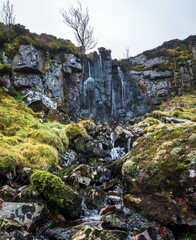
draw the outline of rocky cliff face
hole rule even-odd
[[[192,36],[183,41],[175,40],[168,42],[157,48],[127,59],[118,61],[111,58],[111,51],[103,48],[99,48],[99,53],[95,52],[84,60],[84,68],[83,75],[80,59],[73,54],[63,53],[50,53],[41,51],[30,45],[21,45],[14,57],[10,59],[4,53],[2,57],[2,66],[8,66],[8,70],[0,71],[1,77],[6,84],[4,84],[8,89],[11,85],[24,96],[23,101],[35,111],[43,111],[51,120],[58,119],[65,123],[68,112],[70,116],[83,116],[88,117],[92,116],[95,120],[108,121],[112,119],[116,119],[139,116],[154,109],[165,100],[169,97],[183,94],[190,91],[195,85],[196,71],[196,37]]]
[[[190,91],[194,85],[196,68],[195,59],[196,44],[195,37],[190,37],[183,41],[175,40],[168,42],[157,48],[143,53],[129,59],[119,61],[111,59],[111,52],[103,48],[99,48],[99,55],[95,52],[92,59],[86,60],[85,65],[85,71],[83,83],[83,101],[81,114],[85,116],[91,116],[97,120],[106,120],[117,119],[121,117],[133,117],[143,115],[147,112],[156,108],[156,105],[160,104],[169,97],[185,94],[185,93]]]
[[[31,45],[21,45],[17,53],[12,60],[10,60],[4,56],[3,64],[10,64],[13,70],[12,75],[4,73],[2,74],[8,88],[12,86],[24,96],[23,101],[35,111],[42,111],[52,117],[62,115],[61,117],[69,111],[71,116],[80,110],[80,102],[79,85],[81,77],[81,66],[80,59],[73,54],[62,53],[50,56],[49,53],[45,54],[37,50]]]

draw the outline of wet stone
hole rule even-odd
[[[105,194],[102,189],[102,188],[98,186],[99,187],[87,187],[89,188],[85,189],[84,194],[85,203],[89,209],[99,209],[104,206],[105,202]]]
[[[2,207],[2,208],[0,211],[0,217],[2,218],[6,218],[11,219],[19,223],[20,224],[24,226],[22,227],[28,228],[33,224],[34,224],[36,220],[38,220],[44,207],[44,205],[43,204],[33,203],[28,203],[10,202],[3,202]]]
[[[112,215],[107,215],[102,217],[103,223],[102,222],[102,227],[108,229],[117,229],[124,230],[126,231],[127,229],[127,225],[125,219],[120,218],[115,214],[110,214]]]

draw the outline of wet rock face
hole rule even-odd
[[[39,51],[30,45],[21,45],[17,53],[11,61],[4,55],[3,60],[4,64],[10,63],[14,72],[13,76],[4,75],[3,80],[6,87],[14,86],[19,91],[23,94],[27,94],[29,99],[27,104],[34,109],[36,109],[35,105],[39,105],[36,111],[42,111],[46,113],[51,109],[56,109],[64,114],[69,114],[70,117],[84,116],[88,117],[92,116],[95,120],[108,121],[115,119],[119,120],[123,117],[131,117],[140,116],[152,110],[169,97],[186,93],[192,88],[196,69],[195,60],[195,44],[189,46],[185,42],[186,49],[184,50],[179,47],[174,49],[169,45],[161,51],[157,49],[145,52],[129,59],[117,61],[111,59],[111,51],[104,48],[99,48],[99,53],[94,52],[93,57],[84,59],[84,70],[82,75],[82,68],[80,60],[73,54],[62,53],[53,55]],[[42,101],[42,96],[37,102],[31,93],[43,96],[43,99],[48,98],[52,104],[46,104],[46,101]],[[40,107],[40,100],[41,102],[44,107]],[[165,50],[167,54],[163,54]]]
[[[81,73],[82,69],[80,60],[72,54],[68,54],[62,53],[49,56],[49,53],[43,52],[36,49],[30,45],[21,45],[17,53],[12,60],[6,58],[4,61],[5,64],[10,63],[13,71],[13,76],[4,75],[3,78],[6,83],[6,87],[13,86],[18,91],[25,95],[24,102],[35,111],[43,111],[46,115],[50,109],[55,109],[61,112],[66,116],[70,110],[70,115],[79,115],[80,101],[80,88],[79,84],[81,80]],[[53,117],[57,116],[55,120],[59,118],[56,113]]]
[[[177,95],[181,95],[191,90],[194,83],[194,74],[196,70],[194,43],[191,47],[186,45],[187,49],[184,50],[179,47],[176,49],[170,46],[171,48],[159,50],[152,50],[126,60],[117,61],[111,59],[111,52],[103,48],[99,49],[99,54],[94,53],[93,59],[86,59],[84,66],[84,77],[81,89],[82,89],[82,102],[81,115],[88,117],[91,116],[97,120],[108,121],[112,119],[117,119],[121,117],[131,117],[140,116],[154,109],[158,105],[170,97]],[[162,53],[166,50],[166,54]]]

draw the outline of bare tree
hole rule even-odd
[[[129,47],[126,47],[125,52],[123,55],[125,59],[131,58],[130,57],[130,51]]]
[[[70,6],[67,11],[64,9],[60,9],[60,12],[63,18],[64,23],[68,26],[74,30],[75,38],[83,54],[88,50],[92,49],[96,46],[97,42],[94,38],[93,35],[93,28],[89,23],[90,20],[88,8],[84,11],[80,2],[81,1],[77,1],[77,6]]]
[[[1,13],[1,18],[3,23],[10,29],[11,25],[14,25],[15,23],[14,5],[9,1],[11,0],[7,0],[3,2],[3,7]]]

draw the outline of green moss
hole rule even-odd
[[[153,117],[159,118],[164,117],[176,117],[182,119],[186,119],[190,120],[194,122],[196,121],[196,111],[195,107],[196,103],[196,96],[194,92],[192,93],[194,94],[188,94],[184,96],[178,97],[176,97],[169,101],[162,104],[160,107],[161,110],[157,110],[152,112]]]
[[[35,130],[28,136],[31,138],[32,138],[41,143],[44,143],[52,146],[56,148],[60,153],[64,153],[66,149],[68,146],[68,139],[64,131],[64,136],[58,136],[60,135],[58,130],[55,131],[55,130],[50,131],[42,129],[37,129],[39,130]]]
[[[18,148],[21,152],[24,158],[25,158],[25,162],[23,162],[23,164],[25,163],[25,166],[34,169],[38,169],[47,170],[51,168],[53,168],[58,165],[58,152],[52,147],[48,145],[44,144],[32,144],[26,143],[18,146]]]
[[[17,153],[18,152],[13,152],[5,148],[1,148],[0,159],[0,175],[4,175],[10,172],[15,172],[16,166],[21,162],[23,162],[23,158],[22,155]]]
[[[134,65],[132,66],[132,70],[136,71],[140,72],[138,71],[143,71],[145,68],[145,66],[141,64],[139,65]]]
[[[196,150],[194,150],[190,152],[187,156],[188,161],[190,161],[192,163],[196,163]]]
[[[181,127],[173,125],[167,124],[159,130],[156,130],[150,134],[143,136],[137,140],[138,144],[132,149],[130,153],[122,157],[122,161],[127,161],[123,164],[122,171],[124,176],[128,176],[134,179],[135,178],[140,175],[141,172],[148,177],[148,181],[146,181],[144,176],[143,180],[138,184],[144,184],[148,190],[150,188],[153,192],[153,189],[161,188],[166,190],[170,189],[176,195],[180,194],[182,187],[178,180],[182,172],[184,172],[189,164],[195,162],[195,156],[196,142],[190,140],[190,136],[195,132],[196,128],[195,124],[181,124]],[[175,147],[179,145],[180,143],[180,147]]]
[[[80,121],[80,122],[67,125],[65,129],[67,135],[70,141],[72,141],[77,138],[80,137],[84,137],[85,139],[88,135],[87,132],[85,128],[85,125],[88,124],[88,121]]]
[[[138,124],[138,126],[146,126],[157,125],[161,123],[162,122],[156,119],[151,117],[147,117],[147,118]]]
[[[55,205],[61,208],[68,208],[72,207],[74,194],[71,188],[63,183],[63,181],[58,177],[48,172],[44,171],[36,171],[31,177],[31,181],[32,187],[36,189],[49,203],[55,206]]]
[[[67,125],[64,125],[57,122],[52,122],[39,123],[40,113],[35,113],[21,102],[6,94],[0,89],[0,174],[5,174],[9,172],[15,172],[25,167],[29,167],[33,169],[47,170],[57,167],[58,163],[59,154],[63,154],[69,145],[69,137],[71,142],[74,144],[74,139],[78,137],[87,137],[88,135],[85,127],[94,126],[94,123],[90,121],[83,121]]]

